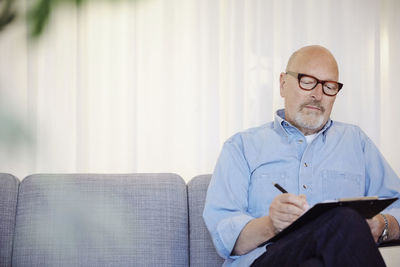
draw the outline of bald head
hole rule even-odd
[[[286,69],[286,71],[291,70],[289,71],[301,72],[302,66],[309,66],[310,68],[319,69],[322,61],[325,65],[329,65],[334,72],[337,80],[339,75],[338,70],[338,66],[336,61],[334,57],[330,51],[324,47],[317,45],[313,45],[307,46],[301,48],[293,53],[289,59]]]

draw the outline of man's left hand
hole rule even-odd
[[[377,214],[379,215],[374,216],[373,218],[369,219],[366,220],[371,230],[372,235],[376,243],[378,240],[382,233],[385,226],[385,224],[384,220],[381,215]]]

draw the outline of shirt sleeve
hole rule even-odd
[[[246,224],[254,218],[247,213],[248,201],[248,191],[250,176],[249,168],[244,153],[240,136],[236,135],[225,143],[221,152],[210,183],[208,188],[203,216],[205,222],[217,251],[220,256],[226,259],[230,258],[234,259],[238,257],[231,254],[238,236]]]
[[[394,171],[390,166],[381,153],[369,137],[368,137],[360,130],[363,149],[365,159],[366,187],[367,195],[375,195],[381,197],[397,197],[400,199],[400,180]],[[400,200],[398,200],[385,209],[382,213],[387,213],[395,217],[400,224]]]

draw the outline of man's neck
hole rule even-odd
[[[303,128],[296,126],[295,126],[297,129],[301,131],[304,135],[305,136],[311,135],[319,132],[323,127],[316,129],[311,129]]]

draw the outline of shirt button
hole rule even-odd
[[[305,189],[307,189],[307,185],[304,184],[303,187]]]
[[[302,143],[304,141],[300,139],[299,141],[298,139],[298,143]]]
[[[307,167],[308,167],[307,163],[305,161],[304,166]]]

